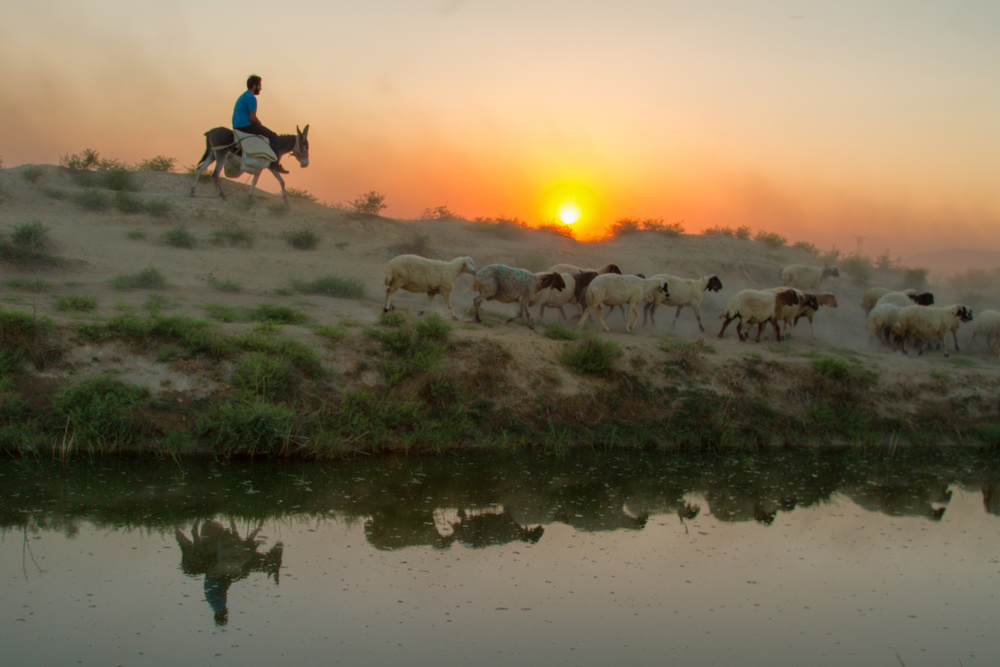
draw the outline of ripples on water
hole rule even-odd
[[[999,656],[992,626],[1000,567],[1000,456],[983,450],[903,450],[890,458],[850,451],[788,451],[723,455],[618,453],[484,455],[427,459],[372,459],[334,464],[222,465],[189,462],[180,466],[124,461],[74,463],[0,462],[3,593],[0,641],[11,664],[44,661],[91,664],[231,664],[289,660],[352,664],[437,664],[449,660],[480,665],[652,663],[711,664],[994,664]]]

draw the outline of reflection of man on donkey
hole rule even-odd
[[[178,529],[174,533],[182,552],[181,571],[190,576],[205,575],[204,586],[206,600],[212,608],[216,625],[223,626],[228,622],[227,593],[232,583],[245,578],[253,571],[264,572],[278,582],[283,550],[282,543],[275,544],[265,555],[257,551],[260,542],[255,538],[263,526],[260,522],[247,538],[241,538],[232,520],[228,530],[214,520],[202,524],[195,520],[190,539]]]
[[[251,75],[247,80],[247,91],[241,94],[235,103],[232,120],[234,130],[250,134],[265,136],[268,140],[274,154],[280,158],[278,143],[278,135],[268,128],[262,125],[257,116],[257,102],[256,97],[260,94],[262,86],[262,78],[256,75]],[[277,162],[274,167],[279,173],[290,173]]]

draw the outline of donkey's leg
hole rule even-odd
[[[227,199],[221,187],[219,176],[223,169],[228,151],[219,151],[215,153],[216,165],[213,172],[213,180],[217,188],[217,192],[221,199],[225,200]]]
[[[215,159],[214,154],[210,151],[208,151],[206,156],[196,169],[194,179],[191,186],[190,193],[191,198],[195,196],[195,188],[202,174]]]
[[[287,206],[288,202],[288,199],[286,191],[285,184],[280,174],[277,170],[277,163],[275,162],[268,167],[269,171],[273,174],[278,181],[281,187],[281,190],[284,202]]]
[[[259,173],[255,174],[252,180],[250,190],[248,196],[252,198],[254,190],[256,186],[258,180],[262,172],[257,172]]]

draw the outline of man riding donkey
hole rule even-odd
[[[278,135],[260,122],[257,113],[257,102],[256,97],[260,94],[262,87],[262,78],[257,75],[250,75],[246,81],[247,90],[239,96],[235,104],[232,119],[232,123],[234,130],[250,134],[266,136],[275,155],[279,155],[278,146]],[[280,173],[289,173],[278,161],[273,168]]]
[[[247,89],[237,100],[234,106],[232,121],[233,129],[218,126],[205,133],[205,150],[197,165],[190,191],[190,196],[195,196],[195,189],[201,175],[212,163],[216,163],[212,176],[218,194],[222,199],[226,199],[218,177],[224,168],[228,178],[235,178],[244,173],[254,175],[248,195],[252,198],[260,173],[264,170],[270,171],[280,183],[283,200],[288,203],[287,192],[281,174],[289,173],[280,163],[281,156],[290,152],[304,169],[309,162],[308,124],[301,131],[297,125],[295,134],[277,134],[262,124],[257,115],[257,98],[262,88],[261,76],[251,75],[247,80]]]

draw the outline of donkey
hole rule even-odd
[[[213,172],[213,179],[220,197],[226,200],[220,184],[219,175],[226,164],[227,158],[231,152],[238,152],[239,148],[232,130],[225,127],[216,127],[205,133],[206,141],[206,149],[197,167],[190,192],[191,197],[195,197],[195,187],[202,173],[214,161],[216,165]],[[309,124],[302,131],[296,126],[296,135],[278,135],[278,160],[286,153],[291,152],[303,168],[308,167],[309,155],[308,134]],[[272,162],[267,168],[279,182],[283,198],[287,205],[288,199],[284,182],[276,167],[278,162]],[[249,194],[252,196],[261,172],[254,175]]]

